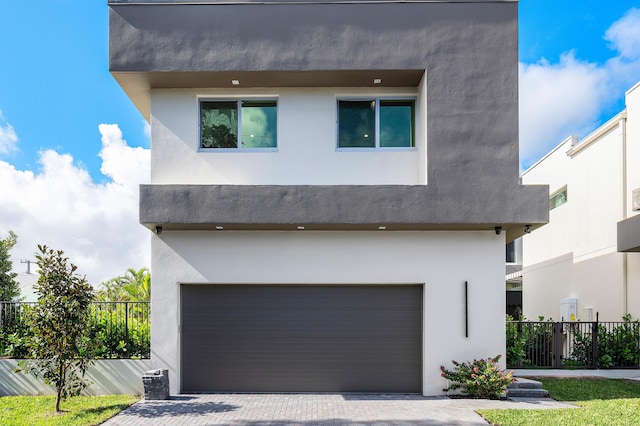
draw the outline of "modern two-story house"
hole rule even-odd
[[[109,0],[110,71],[151,125],[151,182],[140,189],[140,221],[152,233],[152,362],[170,370],[171,392],[408,392],[435,395],[443,393],[439,365],[504,353],[504,243],[547,222],[548,187],[520,185],[518,163],[517,2],[512,0],[312,1]]]

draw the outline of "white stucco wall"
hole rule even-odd
[[[640,81],[626,93],[626,110],[627,114],[626,127],[626,153],[627,165],[626,169],[627,177],[627,216],[630,217],[640,214],[640,211],[632,211],[632,192],[640,188]],[[627,253],[625,261],[627,277],[627,301],[629,312],[632,312],[635,317],[640,317],[640,253]]]
[[[625,100],[627,117],[626,126],[627,185],[628,190],[627,195],[627,204],[628,208],[627,213],[630,216],[640,214],[640,211],[632,211],[632,191],[636,189],[640,189],[640,81],[626,93]]]
[[[91,386],[85,390],[83,394],[92,395],[133,394],[144,394],[142,379],[144,372],[153,368],[150,360],[98,360],[88,370],[85,378],[92,382]],[[0,396],[11,395],[55,395],[55,389],[44,384],[32,375],[13,372],[19,361],[12,359],[0,359]]]
[[[200,90],[156,89],[152,91],[151,134],[152,143],[151,164],[151,184],[260,184],[277,185],[296,184],[300,185],[333,184],[424,184],[426,177],[425,123],[426,105],[426,85],[421,84],[419,88],[381,88],[377,90],[362,88],[287,88],[220,90],[204,89]],[[278,98],[278,147],[276,151],[252,152],[224,152],[212,150],[199,151],[199,99],[253,98],[252,97]],[[337,150],[337,98],[361,96],[416,97],[416,145],[414,149],[359,150],[343,151]]]
[[[504,235],[498,236],[492,231],[460,232],[345,232],[310,231],[290,232],[268,231],[166,231],[152,238],[152,269],[153,273],[152,314],[154,321],[152,332],[152,359],[154,366],[169,368],[173,394],[180,390],[179,356],[180,352],[180,283],[261,284],[351,284],[366,283],[389,284],[424,283],[424,311],[423,394],[428,395],[441,395],[445,382],[440,376],[440,365],[451,366],[451,360],[465,361],[504,353],[505,344],[504,329]],[[464,281],[469,281],[469,338],[464,337]]]
[[[631,211],[631,191],[640,185],[640,85],[627,92],[627,109],[572,147],[570,138],[523,174],[523,184],[549,184],[551,194],[566,184],[568,192],[567,203],[550,211],[549,224],[524,237],[523,262],[523,310],[526,317],[536,319],[540,315],[560,320],[560,298],[572,297],[578,298],[578,319],[585,320],[594,319],[597,311],[602,321],[619,321],[627,311],[636,318],[640,317],[640,253],[617,253],[617,222],[637,213]]]

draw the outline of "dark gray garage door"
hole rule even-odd
[[[339,286],[275,285],[182,285],[182,306],[181,367],[183,392],[421,392],[422,355],[422,286],[393,286],[361,285]]]

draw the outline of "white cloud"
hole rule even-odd
[[[600,108],[606,95],[606,72],[593,64],[576,60],[572,52],[562,55],[559,63],[554,65],[544,60],[534,64],[520,64],[520,155],[523,162],[533,158],[538,159],[567,136],[574,133],[582,132],[591,127],[599,116]]]
[[[16,150],[17,150],[17,146],[18,138],[16,133],[14,129],[10,124],[5,122],[2,112],[0,110],[0,155],[4,155]]]
[[[0,235],[11,229],[18,235],[18,243],[12,250],[14,269],[20,271],[19,258],[33,259],[38,244],[45,244],[53,248],[62,250],[95,287],[100,281],[125,273],[127,268],[149,266],[150,254],[149,241],[150,233],[138,223],[138,185],[149,181],[149,149],[128,147],[118,126],[102,124],[98,127],[102,137],[102,149],[100,153],[102,160],[101,172],[112,180],[106,183],[95,183],[84,168],[75,164],[71,155],[48,150],[39,153],[40,172],[18,170],[8,162],[0,161],[0,186],[4,195],[0,198]]]
[[[527,168],[563,140],[572,134],[584,136],[596,127],[602,112],[614,105],[623,93],[640,79],[640,9],[632,9],[610,26],[605,35],[613,50],[611,58],[602,64],[578,59],[573,52],[565,52],[555,64],[543,59],[533,64],[520,64],[520,155],[522,167]]]
[[[612,24],[610,28],[606,31],[605,39],[610,42],[613,49],[619,52],[622,58],[633,59],[640,57],[640,9],[632,8],[619,20]]]
[[[102,124],[98,126],[102,137],[102,148],[100,155],[103,161],[100,171],[106,176],[110,177],[115,183],[121,184],[128,188],[134,188],[137,194],[137,185],[142,182],[147,182],[149,179],[150,167],[149,163],[150,157],[149,150],[141,147],[132,148],[128,146],[118,126],[114,124]]]

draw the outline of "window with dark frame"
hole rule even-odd
[[[265,100],[245,99],[235,100],[204,100],[200,102],[200,149],[250,149],[277,148],[277,101],[270,99]]]
[[[388,99],[372,98],[374,99],[338,100],[338,148],[415,148],[415,99]]]

